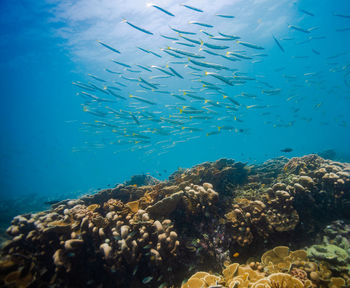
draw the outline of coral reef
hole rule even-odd
[[[136,177],[128,182],[76,200],[65,200],[52,205],[47,211],[16,216],[6,231],[10,239],[1,250],[0,273],[0,285],[11,287],[114,287],[117,282],[119,287],[177,287],[193,270],[220,271],[224,268],[222,276],[202,272],[194,274],[183,287],[255,287],[334,287],[341,287],[349,283],[349,226],[332,220],[350,218],[350,165],[323,159],[315,154],[298,158],[277,158],[258,165],[252,166],[226,159],[205,163],[173,173],[167,181],[160,182],[150,177]],[[259,262],[254,260],[261,252],[266,251]],[[310,246],[307,253],[299,248]],[[287,245],[292,249],[300,249],[292,252],[287,247],[278,245]],[[229,264],[238,261],[246,265]]]

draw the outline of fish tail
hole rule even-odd
[[[220,131],[222,127],[220,126],[218,126],[218,131]]]
[[[183,111],[183,110],[180,108],[179,111],[181,115]]]

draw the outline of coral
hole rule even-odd
[[[168,181],[159,182],[147,177],[137,177],[132,181],[74,200],[66,200],[56,203],[47,211],[16,216],[7,230],[10,239],[1,250],[2,258],[0,265],[0,285],[20,286],[25,282],[34,287],[113,287],[118,280],[119,287],[137,287],[144,285],[151,287],[168,287],[177,286],[190,271],[197,270],[223,271],[222,277],[212,273],[199,272],[190,278],[182,287],[254,287],[282,287],[289,285],[326,288],[344,286],[342,280],[349,286],[349,248],[350,226],[341,221],[330,222],[338,218],[350,218],[350,165],[323,159],[316,155],[309,155],[299,158],[280,158],[252,166],[226,159],[201,164],[172,174]],[[290,251],[286,244],[295,249],[312,244],[307,253],[303,250]],[[256,261],[259,251],[266,251],[261,258],[261,262]],[[247,260],[247,264],[229,263]],[[318,234],[324,226],[323,234]]]
[[[326,244],[322,245],[314,245],[307,249],[308,256],[312,259],[319,261],[324,261],[330,264],[332,268],[332,270],[340,272],[350,272],[350,257],[347,251],[337,246],[330,244]]]

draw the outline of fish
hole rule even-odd
[[[247,59],[248,60],[253,59],[252,57],[246,56],[242,54],[234,52],[232,52],[228,51],[227,53],[226,51],[227,56],[232,55],[239,58],[243,59]]]
[[[111,88],[107,89],[111,95],[112,95],[120,99],[126,100],[126,98],[117,94],[111,90],[109,89]]]
[[[201,41],[199,40],[194,39],[190,38],[187,37],[182,35],[183,34],[179,34],[179,38],[180,37],[192,43],[200,45],[201,43]]]
[[[237,252],[235,252],[232,256],[235,258],[239,257],[240,254]]]
[[[178,33],[191,35],[195,35],[197,34],[193,32],[189,32],[181,30],[176,29],[170,26],[169,27],[170,29]]]
[[[227,18],[231,19],[235,18],[235,16],[222,14],[216,14],[214,15],[222,18]]]
[[[218,32],[219,34],[220,35],[226,38],[232,38],[230,39],[235,40],[240,39],[240,37],[235,35],[223,34],[225,33]]]
[[[167,54],[179,59],[183,58],[185,57],[180,56],[165,49],[160,49],[164,52],[167,53]]]
[[[310,31],[306,29],[293,25],[290,25],[287,27],[295,30],[298,31],[305,33],[308,33],[306,34],[310,33]]]
[[[162,56],[157,53],[153,52],[154,51],[149,50],[149,53],[159,58],[162,58]]]
[[[220,131],[213,131],[206,133],[206,136],[208,136],[220,134]]]
[[[344,18],[350,18],[350,15],[343,14],[333,13],[333,16]]]
[[[152,65],[151,68],[154,68],[170,76],[174,76],[174,74],[158,66]]]
[[[171,67],[169,66],[166,67],[170,70],[171,70],[172,73],[176,76],[182,79],[184,79],[184,77],[182,76]]]
[[[285,148],[279,151],[286,153],[292,152],[293,150],[294,149],[288,147],[286,148]]]
[[[304,9],[299,8],[299,11],[310,16],[316,16],[314,14]]]
[[[113,71],[109,69],[105,68],[104,70],[109,73],[114,74],[120,75],[123,73]]]
[[[123,87],[127,87],[128,86],[124,84],[116,81],[114,81],[114,83]]]
[[[206,58],[203,56],[201,56],[197,54],[187,51],[175,48],[168,46],[167,49],[176,53],[182,55],[194,58]]]
[[[276,39],[274,35],[272,35],[273,38],[275,42],[279,48],[282,52],[285,52],[284,48],[282,46],[278,40]]]
[[[217,49],[222,50],[230,48],[228,47],[230,46],[225,46],[210,44],[211,43],[202,42],[202,46],[203,45],[209,48],[213,49]]]
[[[153,279],[153,277],[151,276],[147,276],[149,277],[145,277],[142,281],[143,284],[147,284],[151,282]]]
[[[272,95],[276,95],[280,93],[281,91],[281,89],[276,88],[278,89],[268,90],[262,90],[262,93],[265,94]]]
[[[200,32],[201,32],[206,35],[210,37],[214,37],[214,35],[205,31],[201,29]]]
[[[233,98],[226,95],[223,95],[223,98],[226,99],[226,98],[233,103],[238,106],[240,106],[240,103],[233,99]]]
[[[195,45],[187,43],[176,41],[172,42],[179,45],[181,45],[189,47],[195,47]]]
[[[112,59],[113,62],[119,65],[127,68],[131,68],[131,66],[127,64],[117,61]]]
[[[82,82],[76,81],[78,82],[72,82],[72,84],[76,86],[85,90],[92,91],[90,92],[95,91],[94,87],[92,87],[86,84],[80,83]]]
[[[312,52],[317,55],[320,55],[320,52],[314,49],[312,49]]]
[[[142,69],[147,71],[152,72],[152,70],[142,65],[137,64],[136,66],[140,67]]]
[[[266,49],[262,47],[257,45],[253,44],[247,42],[237,41],[237,43],[244,46],[249,48],[261,50]]]
[[[166,39],[172,40],[176,40],[175,41],[179,39],[174,37],[163,35],[161,34],[160,36]]]
[[[139,77],[138,80],[149,86],[154,89],[158,89],[159,88],[155,85],[149,82],[141,77]]]
[[[144,98],[143,98],[136,96],[130,94],[129,97],[145,103],[153,105],[156,105],[156,103],[155,103]]]
[[[239,37],[237,38],[225,37],[213,36],[215,37],[210,37],[211,40],[226,41],[233,41],[237,39],[239,39]]]
[[[208,28],[212,28],[215,26],[208,24],[195,21],[190,21],[187,23],[192,24]]]
[[[174,16],[172,17],[176,16],[172,13],[168,11],[163,8],[160,7],[160,6],[153,4],[151,4],[149,5],[157,9],[170,16]]]
[[[231,86],[233,86],[232,81],[233,79],[229,77],[220,75],[216,73],[212,72],[205,72],[206,77],[208,75],[209,75],[216,78],[217,79]]]
[[[91,74],[89,74],[87,75],[94,79],[101,82],[106,82],[106,80],[104,80],[98,77]]]
[[[122,53],[118,50],[100,41],[98,41],[98,43],[110,50],[119,54],[120,54]]]
[[[125,23],[137,30],[138,30],[146,34],[153,35],[153,33],[147,30],[133,24],[127,20],[125,19],[123,19],[122,23]]]
[[[194,60],[189,58],[189,61],[194,64],[200,66],[204,67],[211,68],[219,70],[231,70],[227,67],[219,64],[204,62],[205,61],[200,61]]]
[[[197,12],[202,12],[200,13],[204,12],[204,11],[198,8],[185,4],[181,3],[183,4],[179,4],[182,6],[189,9]]]

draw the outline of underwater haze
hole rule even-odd
[[[1,199],[34,195],[46,201],[79,196],[126,181],[133,175],[148,173],[158,179],[165,179],[180,167],[187,168],[199,163],[225,157],[253,164],[281,156],[294,157],[331,149],[342,155],[349,155],[350,129],[350,5],[348,0],[322,1],[257,0],[181,1],[113,1],[101,0],[55,1],[3,0],[0,5],[1,53],[1,125]]]

